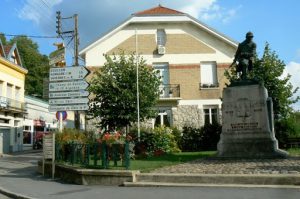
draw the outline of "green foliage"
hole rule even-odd
[[[160,156],[155,156],[147,157],[143,159],[136,159],[131,161],[130,165],[130,169],[133,170],[139,170],[142,172],[149,172],[155,169],[162,168],[162,167],[174,165],[190,161],[214,156],[216,154],[215,151],[205,151],[201,152],[184,152],[168,154],[164,154]]]
[[[83,144],[88,143],[93,143],[95,140],[95,134],[92,132],[82,131],[74,129],[70,129],[67,128],[63,129],[63,132],[56,132],[56,142],[60,144],[79,143]]]
[[[138,142],[137,135],[137,130],[133,129],[131,132],[131,136],[132,136],[135,143],[136,154],[139,156],[159,156],[166,153],[173,153],[180,152],[180,150],[176,141],[176,137],[173,133],[173,130],[168,127],[162,126],[160,127],[155,127],[152,131],[152,129],[145,130],[147,129],[142,129],[141,132],[140,142]]]
[[[182,137],[180,145],[181,150],[184,151],[190,151],[211,150],[216,150],[217,148],[217,144],[220,138],[220,135],[222,130],[222,126],[217,123],[213,124],[207,124],[203,127],[199,129],[197,128],[189,127],[185,127],[183,128]]]
[[[49,61],[47,56],[45,55],[40,54],[38,48],[38,44],[32,41],[31,39],[24,36],[20,36],[12,39],[9,42],[10,45],[17,43],[18,50],[24,67],[28,69],[28,74],[26,75],[25,84],[25,92],[26,94],[35,96],[41,98],[43,93],[43,78],[48,78],[49,74]]]
[[[136,94],[137,90],[136,79],[137,74],[136,65],[138,65],[139,71],[139,87],[140,109],[140,115],[141,121],[154,116],[154,112],[152,108],[156,105],[157,100],[159,97],[159,87],[160,81],[153,69],[147,66],[144,60],[141,58],[137,61],[134,54],[128,56],[122,55],[112,57],[105,54],[106,61],[105,65],[94,74],[89,89],[95,96],[91,101],[90,112],[94,118],[100,118],[99,125],[106,130],[107,126],[111,129],[121,128],[131,124],[137,120],[137,98]]]
[[[6,42],[6,37],[2,34],[0,32],[0,39],[3,45],[6,45],[7,41]]]

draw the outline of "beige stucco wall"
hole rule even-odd
[[[140,23],[136,24],[131,24],[125,27],[121,30],[104,39],[101,43],[90,48],[85,54],[86,66],[90,67],[94,66],[98,67],[103,65],[105,61],[103,54],[114,51],[113,49],[120,45],[135,51],[135,33],[138,37],[138,43],[137,47],[138,53],[142,55],[148,64],[150,65],[154,62],[167,62],[170,64],[189,63],[187,64],[196,63],[200,63],[200,61],[215,61],[218,63],[227,63],[232,61],[236,48],[226,43],[220,39],[212,35],[190,23]],[[156,44],[155,37],[157,29],[164,29],[167,35],[166,54],[164,55],[160,55],[149,53],[156,49]],[[191,45],[185,45],[186,47],[179,56],[180,48],[178,45],[178,37],[181,37],[184,41]],[[199,52],[199,46],[203,50]],[[202,53],[204,48],[206,53]],[[145,40],[147,41],[145,46]]]

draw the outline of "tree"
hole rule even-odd
[[[136,62],[139,69],[139,99],[140,115],[141,121],[147,118],[153,117],[155,112],[153,108],[156,104],[157,100],[159,97],[159,89],[160,81],[156,73],[152,68],[147,66],[144,59],[140,58],[137,63],[134,54],[127,56],[126,57],[122,52],[121,55],[112,57],[108,55],[105,55],[106,61],[105,65],[97,71],[95,73],[90,83],[89,91],[93,93],[95,97],[91,100],[90,111],[91,115],[95,118],[100,118],[99,124],[102,128],[107,129],[107,126],[110,130],[124,127],[136,121],[137,121],[137,89],[136,78],[137,74],[136,67]]]
[[[17,43],[18,50],[24,67],[28,69],[28,74],[26,75],[25,84],[25,92],[26,94],[35,96],[41,98],[43,93],[43,79],[48,77],[49,75],[49,61],[47,56],[45,55],[40,54],[38,48],[38,44],[34,42],[29,38],[25,36],[19,36],[12,38],[9,42],[9,44]]]

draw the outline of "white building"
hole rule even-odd
[[[223,34],[211,28],[187,14],[158,5],[160,6],[132,14],[129,18],[95,41],[88,45],[80,51],[80,55],[85,59],[86,66],[92,71],[104,65],[105,61],[103,54],[119,54],[121,50],[126,54],[136,52],[144,58],[149,66],[153,67],[160,72],[161,76],[160,99],[157,105],[158,113],[157,117],[152,120],[152,125],[171,125],[179,127],[188,126],[200,127],[207,123],[219,122],[221,106],[222,91],[227,80],[224,76],[224,71],[229,68],[234,56],[238,43],[227,37]]]

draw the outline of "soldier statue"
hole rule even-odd
[[[236,65],[237,63],[237,67],[236,69],[237,73],[242,73],[241,75],[241,79],[244,80],[248,79],[247,78],[247,73],[253,69],[254,58],[256,54],[256,44],[252,41],[253,37],[253,33],[252,32],[248,32],[247,34],[246,32],[246,38],[243,42],[238,45],[238,48],[236,52],[234,60],[232,65]]]

